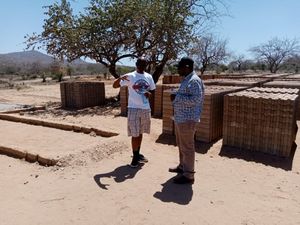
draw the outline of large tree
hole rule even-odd
[[[276,73],[281,66],[284,61],[290,57],[298,52],[299,52],[299,47],[298,43],[299,43],[297,39],[280,39],[276,37],[267,42],[257,46],[251,48],[250,51],[254,54],[256,58],[263,61],[268,65],[268,69],[269,69],[271,73]]]
[[[204,23],[220,16],[218,5],[224,6],[221,0],[167,0],[163,1],[157,0],[91,0],[89,5],[85,10],[85,12],[78,15],[73,15],[70,3],[65,0],[61,0],[61,4],[55,3],[45,8],[49,11],[45,13],[47,17],[44,22],[44,31],[40,34],[27,35],[27,41],[28,47],[37,46],[45,47],[48,53],[59,58],[66,58],[70,61],[80,57],[87,57],[108,67],[111,74],[115,77],[119,76],[116,69],[117,62],[128,57],[132,58],[144,55],[148,56],[150,63],[148,71],[152,73],[155,81],[157,81],[162,72],[164,67],[169,60],[176,59],[177,55],[185,48],[193,36],[195,32],[202,28]]]
[[[230,54],[227,49],[227,40],[222,40],[211,34],[195,39],[190,48],[188,52],[190,56],[194,59],[195,62],[200,68],[201,75],[206,71],[208,67],[213,65],[217,65],[220,63],[225,61]]]

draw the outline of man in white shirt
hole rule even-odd
[[[115,80],[113,84],[113,88],[118,88],[121,86],[128,86],[128,110],[127,114],[128,120],[127,119],[128,136],[132,136],[131,145],[132,145],[133,157],[130,166],[134,168],[138,166],[139,162],[145,162],[149,161],[140,153],[140,151],[143,135],[143,133],[150,133],[151,116],[151,112],[149,100],[151,93],[155,88],[155,84],[151,74],[145,72],[147,65],[147,60],[142,57],[137,59],[136,66],[136,71],[126,74]]]

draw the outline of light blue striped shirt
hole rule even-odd
[[[176,93],[176,96],[173,102],[174,112],[174,119],[175,123],[182,123],[188,121],[192,121],[199,122],[202,110],[203,103],[204,97],[204,86],[202,81],[196,73],[192,71],[192,73],[185,77]]]

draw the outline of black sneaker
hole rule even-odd
[[[143,156],[145,155],[139,154],[138,162],[145,163],[149,162],[147,161],[149,160],[145,157]]]
[[[133,156],[132,161],[129,165],[130,167],[135,168],[139,165],[139,161],[135,156],[134,158]]]

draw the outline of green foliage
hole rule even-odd
[[[113,0],[109,1],[105,0],[91,0],[85,12],[76,16],[72,14],[72,10],[70,4],[65,0],[61,0],[61,4],[56,3],[47,7],[46,18],[44,21],[43,32],[40,34],[26,35],[28,47],[45,47],[48,53],[55,56],[60,59],[66,58],[70,61],[83,56],[92,59],[108,68],[110,73],[115,77],[120,76],[116,66],[121,59],[129,57],[133,58],[143,55],[148,55],[150,64],[147,70],[153,73],[154,80],[157,81],[162,72],[164,67],[169,60],[174,59],[185,49],[196,31],[203,26],[204,22],[220,16],[217,5],[223,1],[201,0],[167,0],[163,1],[157,0]]]
[[[66,70],[66,75],[71,76],[74,70],[73,69],[70,65],[67,65]]]
[[[67,58],[70,61],[76,59],[78,54],[77,51],[79,48],[78,43],[78,36],[76,26],[76,18],[72,14],[72,10],[70,6],[70,3],[65,0],[61,0],[60,6],[56,1],[53,5],[43,7],[49,10],[45,14],[48,18],[44,20],[43,31],[40,35],[35,34],[35,32],[32,36],[26,35],[27,40],[28,48],[40,44],[45,47],[46,47],[47,53],[52,55],[59,59]]]
[[[118,74],[122,75],[133,71],[136,69],[133,67],[121,66],[117,66],[117,70]]]
[[[168,71],[173,75],[177,73],[177,68],[173,65],[168,65]]]
[[[63,75],[65,75],[61,72],[57,72],[52,74],[51,75],[51,76],[53,80],[58,80],[56,81],[61,82],[63,79]]]
[[[46,75],[45,73],[42,73],[41,78],[42,78],[42,82],[45,83],[46,81],[47,76]]]
[[[14,67],[9,65],[10,66],[5,66],[4,69],[4,74],[16,74],[18,72],[18,68]]]
[[[217,70],[216,69],[217,74],[222,73],[228,70],[228,67],[226,65],[222,64],[220,65],[218,65]]]

